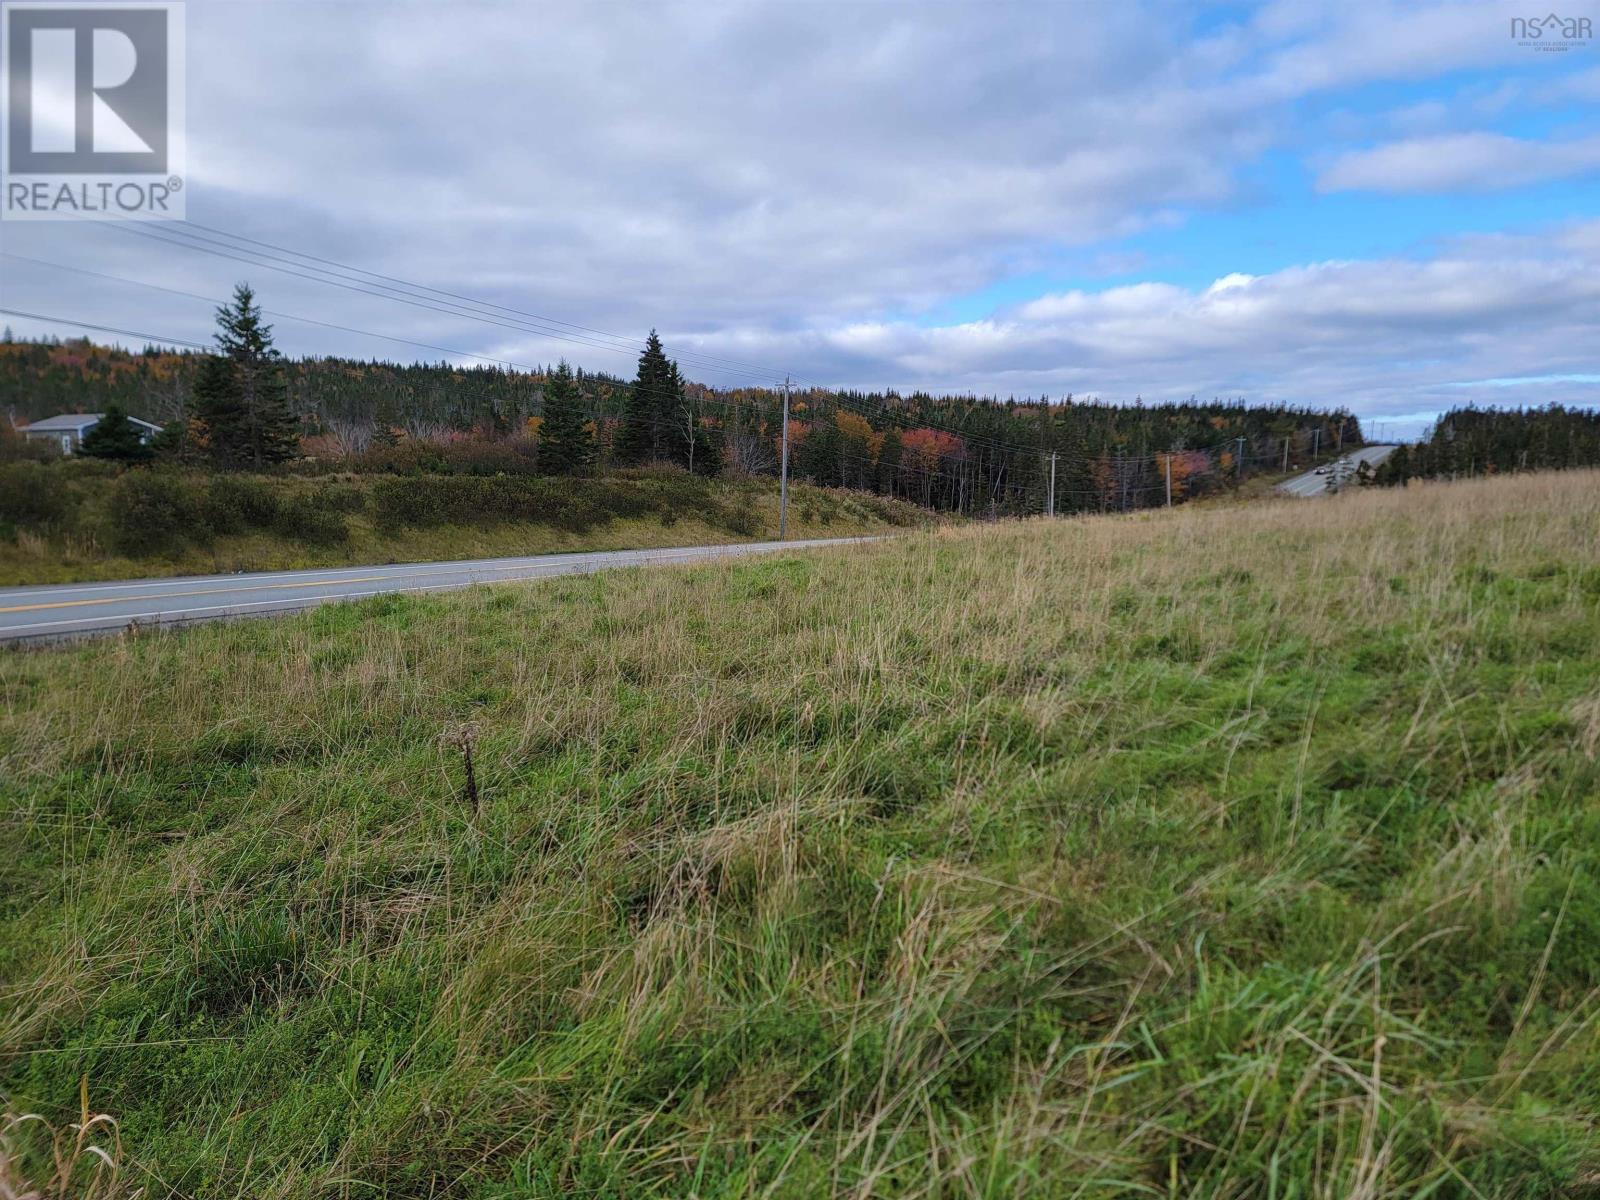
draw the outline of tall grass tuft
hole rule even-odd
[[[90,1118],[82,1080],[120,1123],[89,1138],[121,1166],[114,1184],[85,1148],[62,1188],[44,1125],[7,1160],[7,1187],[52,1196],[115,1186],[163,1196],[1196,1197],[1236,1200],[1594,1195],[1600,1168],[1600,476],[1590,471],[1105,518],[922,530],[876,545],[325,607],[298,615],[0,655],[0,1088],[12,1112],[38,1114],[73,1147]]]

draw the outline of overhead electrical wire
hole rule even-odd
[[[636,354],[643,346],[637,339],[406,280],[210,226],[187,222],[162,227],[176,238],[155,237],[150,231],[125,227],[126,231],[192,250],[276,270],[286,274],[475,321],[619,353]],[[929,428],[960,437],[965,444],[1018,454],[1051,452],[1041,447],[992,437],[925,417],[919,423],[888,405],[868,409],[829,389],[802,384],[801,391],[823,391],[835,406],[867,418],[896,424],[904,429]],[[738,369],[767,389],[777,390],[771,381],[778,369],[696,351],[674,351],[680,361],[703,363],[720,370]],[[1080,462],[1098,461],[1097,455],[1072,456],[1056,451],[1058,457]],[[524,318],[512,323],[480,310],[487,309]],[[1160,459],[1166,452],[1124,457],[1150,462]],[[578,332],[569,334],[547,328],[551,323]],[[365,279],[351,280],[352,274],[383,282],[364,286]],[[445,306],[431,301],[434,296],[446,298]],[[264,249],[251,251],[237,242]],[[193,229],[217,236],[204,238]],[[1220,446],[1203,448],[1215,452]]]
[[[232,241],[219,241],[174,225],[162,227],[163,237],[150,230],[115,224],[113,228],[160,243],[279,272],[283,274],[488,325],[631,356],[639,352],[643,344],[632,338],[435,288],[212,227],[186,222],[182,223]],[[886,404],[870,408],[829,389],[801,386],[801,393],[820,390],[836,408],[867,419],[895,425],[903,430],[932,429],[961,439],[964,446],[1021,455],[1051,455],[1066,463],[1089,464],[1110,460],[1144,463],[1158,461],[1176,450],[1136,456],[1075,455],[1038,446],[995,438],[923,417],[919,419]],[[511,360],[446,347],[273,310],[273,316],[524,370],[534,370]],[[759,365],[695,352],[678,352],[678,357],[691,363],[696,360],[719,369],[763,370]],[[6,256],[115,280],[119,277],[15,255]],[[204,297],[140,280],[120,280],[200,300]],[[1214,446],[1189,449],[1215,454],[1231,443],[1232,438]],[[771,374],[762,371],[759,386],[776,392]],[[718,395],[718,403],[739,406],[730,396]],[[515,315],[516,320],[501,320],[495,312]],[[256,251],[234,242],[265,248]],[[263,250],[294,256],[287,259]]]
[[[287,260],[270,254],[263,257],[298,266],[305,266],[303,260],[352,275],[364,276],[395,286],[384,290],[408,289],[406,294],[423,293],[548,324],[552,324],[610,340],[633,354],[643,349],[643,343],[636,338],[535,313],[408,280],[193,221],[183,221],[181,225],[229,240],[220,242],[171,225],[163,230],[178,233],[199,243],[236,250],[239,242],[293,257]],[[782,372],[778,368],[698,351],[673,350],[677,360],[713,365],[721,369],[736,369],[761,382],[760,386],[775,387],[769,380]],[[1026,443],[1012,442],[925,420],[917,427],[936,429],[960,437],[970,444],[979,444],[1020,453],[1032,451],[1048,453]],[[905,422],[905,418],[886,405],[874,410],[851,406],[842,394],[818,385],[801,383],[793,385],[801,391],[824,391],[835,405],[863,416]],[[1158,454],[1141,456],[1145,461],[1159,458]],[[550,332],[534,328],[528,332]],[[1092,456],[1079,461],[1093,461]]]
[[[618,353],[638,354],[644,346],[638,340],[438,289],[207,226],[193,226],[204,231],[278,252],[270,254],[193,233],[175,225],[162,227],[161,236],[151,230],[124,225],[114,226],[124,232],[200,253],[262,267],[293,276],[474,321]],[[772,379],[781,372],[773,368],[698,352],[673,350],[678,361],[701,364],[758,381],[758,387],[775,388]],[[983,436],[929,419],[914,427],[932,428],[975,442],[1017,453],[1035,451],[1038,447]],[[856,411],[861,415],[905,424],[905,419],[886,405],[873,412]],[[824,391],[839,407],[848,407],[844,399],[828,389],[802,383],[799,391]],[[583,334],[569,334],[534,323],[558,324],[610,340],[602,342]],[[511,321],[478,310],[486,308],[525,318]],[[348,277],[354,273],[385,281],[374,284]],[[432,300],[433,295],[447,298],[443,302]]]
[[[588,333],[629,341],[642,349],[644,344],[636,338],[614,333],[473,298],[426,285],[417,284],[363,268],[356,267],[245,236],[186,220],[182,224],[227,238],[295,255],[301,258],[414,288],[485,306]],[[734,367],[742,367],[765,375],[771,369],[761,365],[740,360],[709,355],[694,350],[693,356],[704,361],[724,363]]]
[[[96,324],[62,317],[42,314],[4,307],[0,307],[0,313],[21,318],[144,339],[148,344],[169,344],[204,351],[210,349],[204,345],[174,338],[100,324]]]
[[[991,480],[979,487],[977,475],[965,476],[959,465],[943,468],[930,468],[911,463],[899,462],[893,468],[898,475],[909,474],[931,480],[944,480],[949,487],[971,480],[977,495],[999,491],[1029,494],[1042,489],[1043,481],[1033,483]],[[148,344],[180,346],[201,351],[210,349],[202,344],[175,337],[1,306],[0,314],[142,339]],[[1088,496],[1113,504],[1119,496],[1124,502],[1130,497],[1162,491],[1166,484],[1159,482],[1135,487],[1103,489],[1055,489],[1056,496]],[[880,460],[841,451],[838,458],[865,466],[881,467]],[[214,303],[210,298],[152,284],[146,286]],[[140,282],[78,268],[65,268],[121,282]],[[1244,461],[1276,461],[1276,454],[1248,456]],[[5,256],[48,265],[62,266],[11,254]],[[277,314],[289,319],[310,320],[286,314]],[[347,328],[351,332],[366,334],[370,331]],[[1224,469],[1214,466],[1210,469],[1221,475]],[[1135,460],[1125,458],[1120,461],[1125,464]]]
[[[263,307],[262,313],[277,318],[385,340],[455,356],[474,359],[487,363],[537,374],[544,369],[529,366],[510,360],[413,340]],[[172,295],[218,305],[227,304],[225,300],[150,282],[0,250],[0,257],[47,267],[109,281],[147,288]]]
[[[646,347],[643,340],[603,331],[582,332],[586,327],[529,314],[504,306],[417,284],[281,247],[270,247],[283,253],[272,254],[195,234],[175,223],[156,231],[124,225],[114,226],[119,230],[201,253],[263,267],[281,273],[488,324],[635,357]],[[768,385],[773,376],[757,367],[750,370],[760,374],[743,373]],[[706,357],[694,352],[678,354],[684,362]],[[350,276],[357,274],[371,276],[380,283]],[[548,328],[553,323],[569,327],[565,330]]]

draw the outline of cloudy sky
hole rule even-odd
[[[1116,0],[1044,3],[436,3],[191,0],[188,6],[188,218],[213,249],[231,233],[570,323],[538,326],[514,314],[494,323],[399,303],[96,224],[0,225],[0,305],[195,342],[209,337],[210,304],[241,278],[256,284],[286,352],[439,359],[407,341],[524,364],[557,359],[630,374],[630,344],[572,330],[575,325],[637,338],[654,325],[693,377],[717,384],[769,383],[789,370],[804,383],[1149,401],[1225,394],[1265,402],[1341,404],[1399,431],[1454,403],[1600,402],[1600,38],[1557,54],[1518,44],[1510,23],[1527,5],[1329,0],[1193,5]],[[8,317],[17,334],[74,331]],[[1598,0],[1560,1],[1600,26]]]

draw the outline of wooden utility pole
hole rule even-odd
[[[784,382],[782,413],[780,485],[780,517],[779,540],[786,540],[787,519],[789,456],[789,438],[790,380],[787,375]]]
[[[1057,453],[1052,451],[1050,459],[1050,470],[1048,494],[1048,516],[1054,517],[1056,508],[1055,502],[1056,492],[1056,471]]]
[[[1170,508],[1172,504],[1172,453],[1170,450],[1165,457],[1165,491],[1166,507]]]
[[[1290,438],[1285,436],[1282,468],[1283,472],[1288,473],[1289,465]]]

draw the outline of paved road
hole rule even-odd
[[[1290,479],[1278,485],[1280,491],[1297,496],[1309,497],[1329,494],[1327,485],[1330,475],[1319,475],[1312,471]],[[1391,445],[1361,447],[1348,452],[1352,472],[1363,461],[1376,468],[1396,447]]]
[[[390,592],[420,592],[457,589],[480,583],[505,582],[642,565],[700,561],[719,557],[863,542],[872,538],[838,538],[645,550],[563,554],[464,561],[241,574],[0,589],[0,642],[111,632],[135,623],[164,625],[242,615],[262,615]]]

